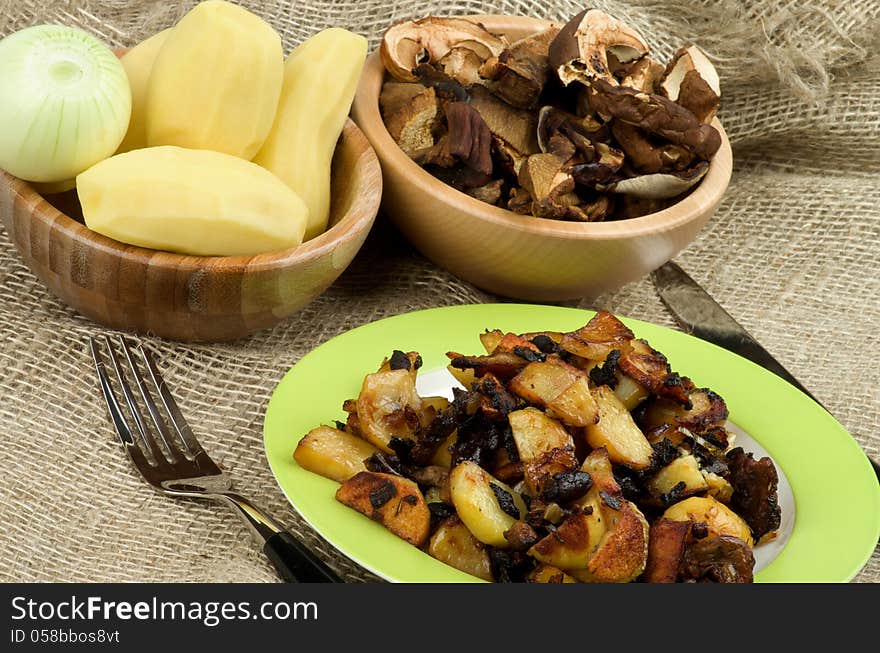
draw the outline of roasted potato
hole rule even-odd
[[[662,495],[667,495],[680,484],[684,485],[676,491],[676,495],[682,498],[705,492],[710,488],[704,476],[697,460],[693,455],[688,454],[677,458],[669,464],[661,469],[657,474],[648,481],[647,486],[652,495],[659,499]]]
[[[359,472],[366,471],[364,461],[378,451],[372,444],[348,433],[328,426],[321,426],[312,430],[301,439],[294,452],[293,456],[297,463],[303,468],[340,483],[347,480]]]
[[[509,382],[510,390],[531,403],[547,408],[550,413],[567,425],[580,427],[595,423],[598,417],[597,406],[590,392],[587,376],[584,372],[557,359],[551,358],[544,362],[531,363]]]
[[[464,388],[469,389],[473,384],[475,380],[474,369],[460,369],[448,364],[447,369],[450,373]]]
[[[514,440],[516,444],[520,459],[525,462],[534,460],[542,454],[558,448],[574,448],[574,443],[571,436],[559,422],[549,417],[543,412],[535,408],[530,407],[509,413],[508,418]]]
[[[714,473],[703,470],[702,473],[708,487],[708,495],[725,504],[729,504],[733,494],[733,487],[725,478]]]
[[[487,331],[480,334],[479,338],[487,354],[491,354],[496,350],[504,335],[502,331],[495,329],[497,330]]]
[[[575,578],[583,582],[628,582],[638,577],[644,569],[647,559],[649,526],[644,516],[636,505],[624,499],[622,491],[614,477],[611,463],[606,450],[601,448],[590,452],[580,469],[590,474],[593,480],[593,488],[576,504],[591,512],[589,516],[601,531],[601,536],[585,568],[569,571]]]
[[[540,564],[528,575],[528,582],[537,583],[577,583],[578,581],[563,571],[550,565],[544,564]]]
[[[416,483],[406,478],[389,474],[364,471],[356,474],[341,485],[335,495],[337,500],[385,526],[390,531],[415,546],[420,547],[428,538],[430,522],[430,512],[423,496]]]
[[[616,374],[617,382],[614,388],[614,393],[628,411],[632,411],[651,395],[649,391],[642,385],[628,376],[618,373]]]
[[[450,517],[443,521],[431,537],[428,546],[429,555],[461,571],[490,582],[494,580],[489,555],[484,545],[476,539],[458,517]]]
[[[561,348],[570,353],[585,359],[599,362],[604,361],[609,353],[615,349],[624,349],[635,336],[620,320],[610,313],[604,310],[598,312],[585,326],[573,332],[564,334],[559,344]]]
[[[364,438],[386,453],[394,453],[388,444],[392,437],[412,439],[416,430],[420,427],[419,415],[422,408],[422,401],[415,389],[415,370],[395,369],[374,373],[366,376],[357,400],[357,415],[360,431]]]
[[[509,544],[504,535],[514,522],[524,517],[527,509],[521,496],[510,487],[494,478],[477,464],[471,461],[464,461],[453,469],[449,477],[449,486],[451,498],[459,517],[470,532],[482,543],[501,548],[507,548]]]
[[[593,396],[598,407],[599,419],[597,423],[586,426],[585,433],[588,444],[595,448],[605,448],[611,461],[638,470],[645,469],[650,466],[653,449],[643,433],[635,423],[630,413],[610,388],[603,385],[593,389]]]
[[[527,552],[540,562],[571,572],[586,569],[599,547],[605,534],[605,525],[601,514],[595,510],[589,514],[578,512],[567,517],[555,531],[545,536]]]
[[[678,521],[703,522],[707,524],[710,536],[730,535],[744,541],[751,547],[755,545],[749,528],[745,521],[728,507],[710,496],[702,497],[693,496],[683,500],[669,507],[663,514],[663,518]]]

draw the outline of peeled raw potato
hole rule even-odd
[[[280,95],[284,71],[281,38],[263,19],[240,7],[218,0],[208,0],[199,4],[181,19],[167,38],[156,59],[148,82],[146,135],[148,146],[169,145],[218,151],[250,160],[261,147],[272,126]]]
[[[95,165],[77,177],[77,187],[86,225],[92,230],[119,241],[150,248],[196,255],[250,255],[293,247],[301,243],[309,210],[294,192],[269,172],[253,163],[218,152],[164,146],[136,150],[114,156]]]
[[[304,239],[313,238],[326,230],[329,218],[331,165],[333,153],[349,112],[367,52],[367,39],[340,28],[330,28],[315,35],[294,50],[285,62],[283,88],[275,122],[262,148],[253,160],[278,176],[302,197],[309,209],[309,222]]]
[[[127,132],[117,151],[119,153],[146,147],[146,109],[148,82],[156,57],[170,34],[171,27],[148,38],[130,50],[120,58],[128,78],[132,97],[132,106],[131,115]]]

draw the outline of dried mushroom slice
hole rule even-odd
[[[705,161],[701,161],[688,170],[676,172],[647,174],[617,181],[605,186],[599,186],[602,190],[647,199],[666,199],[676,197],[687,191],[702,179],[708,170],[709,164]]]
[[[655,94],[642,93],[625,87],[615,86],[603,79],[596,79],[590,84],[589,97],[590,105],[595,112],[606,118],[613,118],[635,125],[672,143],[686,148],[700,158],[708,161],[721,146],[721,138],[719,132],[710,125],[704,124],[689,110],[665,97]]]
[[[478,86],[470,89],[470,103],[480,114],[488,126],[492,134],[502,139],[521,155],[530,155],[540,151],[537,141],[537,117],[534,112],[513,108],[486,89]]]
[[[603,184],[609,184],[617,179],[617,174],[624,162],[624,153],[602,142],[595,144],[597,157],[592,161],[588,163],[573,165],[569,171],[577,184],[599,189]]]
[[[434,130],[440,118],[440,109],[435,92],[432,88],[422,88],[422,92],[413,96],[387,118],[386,125],[389,133],[402,150],[410,156],[422,149],[431,147],[434,143]]]
[[[615,139],[626,154],[629,166],[644,174],[650,174],[659,172],[663,170],[684,170],[691,166],[694,160],[694,155],[684,147],[668,143],[658,144],[652,141],[645,132],[638,127],[622,121],[613,120],[611,130]]]
[[[648,56],[643,57],[627,67],[621,80],[620,84],[638,91],[649,93],[654,93],[665,71],[664,66]]]
[[[721,94],[719,77],[713,65],[701,50],[695,44],[678,51],[668,65],[660,82],[660,89],[663,95],[691,111],[703,123],[710,123],[717,112]]]
[[[484,63],[484,59],[475,51],[465,47],[454,47],[437,62],[437,66],[446,74],[460,83],[466,86],[482,82],[479,72]]]
[[[387,121],[392,115],[396,113],[408,103],[411,99],[425,91],[425,87],[419,83],[411,82],[406,83],[389,81],[384,83],[380,94],[379,101],[380,109],[383,119]]]
[[[575,81],[587,83],[596,78],[606,79],[611,83],[616,84],[609,66],[609,54],[613,55],[614,59],[617,63],[624,64],[637,60],[646,55],[649,49],[647,44],[640,34],[624,23],[599,10],[592,9],[583,11],[568,22],[562,29],[550,45],[549,54],[549,63],[561,81],[566,86]]]
[[[528,109],[536,107],[549,75],[548,55],[550,44],[559,32],[560,28],[555,25],[539,33],[518,40],[496,57],[490,58],[484,65],[480,72],[483,77],[494,82],[491,86],[494,93],[509,104],[515,107]]]
[[[585,161],[592,161],[596,155],[595,143],[607,141],[610,133],[608,128],[591,117],[580,117],[548,104],[538,112],[537,136],[538,144],[542,152],[552,151],[551,140],[554,136],[561,135],[571,142],[574,147]]]
[[[450,153],[471,169],[490,176],[492,172],[491,141],[491,132],[479,112],[469,104],[462,102],[447,103],[445,108],[448,130],[448,148]]]
[[[440,17],[431,16],[415,21],[405,21],[392,26],[385,32],[380,49],[380,55],[387,71],[398,81],[414,81],[418,79],[414,71],[419,64],[436,63],[445,57],[454,49],[472,51],[482,62],[493,56],[499,56],[507,45],[506,40],[490,33],[479,23],[462,18]]]

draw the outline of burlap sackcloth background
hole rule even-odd
[[[630,0],[626,2],[595,0],[590,3],[637,25],[664,62],[679,45],[694,41],[709,53],[721,74],[723,89],[721,119],[734,145],[735,171],[726,199],[699,239],[677,259],[814,393],[873,456],[880,456],[880,367],[875,363],[880,341],[880,0]],[[19,260],[5,233],[0,230],[0,581],[275,581],[274,573],[239,522],[219,506],[168,499],[149,490],[130,468],[115,439],[94,381],[84,338],[101,330],[54,298]],[[264,505],[352,581],[377,579],[332,551],[292,511],[275,484],[262,452],[262,417],[276,381],[304,354],[336,334],[379,318],[426,307],[499,301],[423,260],[380,218],[372,235],[352,266],[326,294],[278,327],[235,344],[194,346],[154,341],[162,371],[207,450],[231,472],[240,491]],[[277,27],[288,49],[321,28],[339,25],[367,35],[373,45],[391,20],[430,14],[508,13],[564,19],[583,8],[573,0],[420,2],[415,0],[277,1],[243,3]],[[158,0],[64,1],[0,0],[0,36],[41,21],[80,25],[115,46],[129,46],[176,21],[193,3]],[[672,322],[646,280],[584,304],[671,326]],[[880,581],[880,554],[877,550],[856,581]]]

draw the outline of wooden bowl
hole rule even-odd
[[[380,201],[382,185],[381,170],[373,150],[357,126],[349,119],[338,142],[332,165],[331,227],[324,233],[295,248],[253,256],[217,257],[188,256],[126,245],[85,228],[74,192],[44,198],[26,182],[0,171],[0,214],[9,236],[27,265],[56,295],[83,314],[110,328],[158,335],[173,340],[211,342],[233,340],[275,324],[318,297],[341,274],[361,247],[374,221]]]
[[[472,198],[441,182],[412,161],[394,142],[380,116],[378,101],[385,73],[378,51],[369,55],[354,102],[352,116],[373,146],[381,163],[385,182],[382,207],[399,229],[426,257],[465,280],[497,294],[530,301],[552,301],[594,296],[639,279],[673,257],[695,238],[716,209],[728,185],[732,170],[732,152],[726,135],[718,120],[713,123],[722,136],[722,145],[714,157],[705,177],[687,197],[665,210],[637,218],[611,222],[577,223],[522,216]],[[549,22],[525,17],[476,16],[490,31],[504,33],[514,40],[547,27]]]

